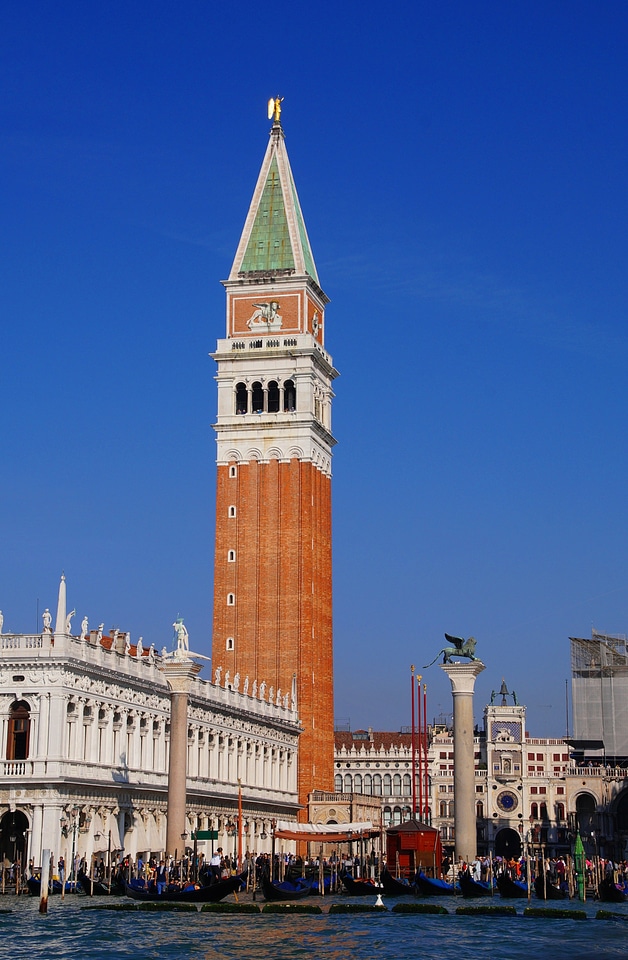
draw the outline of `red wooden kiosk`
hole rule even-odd
[[[416,820],[410,820],[401,824],[387,828],[386,836],[387,869],[394,876],[411,878],[420,867],[427,876],[440,877],[443,854],[439,830]]]

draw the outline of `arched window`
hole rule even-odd
[[[408,797],[411,793],[411,778],[410,774],[405,774],[403,778],[403,795]]]
[[[353,792],[352,778],[350,774],[345,774],[344,781],[344,792],[349,793]]]
[[[395,774],[393,780],[393,793],[396,797],[401,795],[401,774]]]
[[[279,387],[277,381],[270,381],[268,385],[268,413],[275,413],[280,411],[280,400]]]
[[[576,820],[581,836],[589,836],[595,827],[595,822],[596,800],[591,794],[583,793],[578,796],[576,800]]]
[[[443,818],[448,816],[448,803],[445,801],[441,801],[439,805],[439,817]]]
[[[241,382],[236,385],[236,414],[246,414],[248,411],[248,391],[245,383]]]
[[[229,651],[233,651],[234,649],[234,638],[232,637],[227,637],[226,640],[226,650]]]
[[[236,555],[234,550],[229,550],[228,553],[228,562],[235,562],[236,558]]]
[[[476,818],[480,819],[484,817],[484,806],[482,801],[476,801]]]
[[[335,777],[335,792],[341,793],[342,791],[342,787],[343,783],[341,774],[336,774]]]
[[[227,605],[235,605],[235,596],[232,592],[227,595]]]
[[[296,409],[296,388],[293,380],[287,380],[284,384],[284,412],[294,412]]]
[[[383,812],[383,823],[385,827],[390,826],[392,812],[390,806],[385,806]]]
[[[392,790],[392,780],[391,775],[387,773],[384,775],[383,782],[383,792],[385,796],[391,796]]]
[[[565,821],[565,805],[561,802],[557,802],[555,805],[556,821]]]
[[[234,505],[230,505],[228,509],[228,514],[229,518],[235,518],[236,516],[236,506]]]
[[[6,758],[10,760],[24,760],[28,757],[30,733],[30,707],[24,700],[13,702],[10,708],[8,729]]]
[[[538,805],[536,802],[532,802],[534,803],[531,803],[530,812],[530,817],[534,819],[538,819]]]
[[[262,413],[264,409],[264,394],[261,382],[255,382],[252,386],[252,413]]]
[[[409,821],[411,818],[411,810],[409,806],[403,806],[401,811],[402,817],[403,822]]]
[[[372,795],[372,778],[371,774],[365,774],[364,779],[364,786],[363,790],[364,794],[368,795]]]
[[[354,778],[353,791],[356,793],[362,793],[362,778],[361,774],[355,774]]]
[[[541,801],[539,810],[540,814],[540,819],[542,820],[546,820],[548,819],[547,808],[546,803]]]
[[[380,774],[375,774],[373,777],[373,794],[377,796],[382,796],[382,779]]]
[[[393,824],[398,826],[401,822],[401,810],[399,806],[395,806],[393,810]]]

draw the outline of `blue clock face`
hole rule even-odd
[[[510,791],[502,791],[497,798],[497,804],[499,808],[505,812],[510,812],[517,808],[518,803],[518,799],[517,795]]]

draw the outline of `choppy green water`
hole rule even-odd
[[[437,902],[451,911],[449,916],[400,915],[391,913],[361,916],[224,916],[199,913],[134,913],[84,909],[89,901],[82,897],[50,898],[48,915],[39,915],[37,898],[5,896],[0,906],[14,912],[0,915],[0,956],[17,960],[113,960],[130,957],[136,960],[235,960],[310,958],[314,960],[431,960],[542,960],[628,957],[628,905],[586,904],[587,921],[523,918],[524,903],[509,901],[518,910],[518,917],[469,918],[456,916],[454,911],[462,902],[444,897]],[[626,922],[593,920],[599,906],[627,917]],[[583,905],[567,901],[563,906],[580,910]],[[387,900],[389,910],[395,901]]]

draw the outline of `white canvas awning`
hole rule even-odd
[[[296,823],[288,821],[278,821],[275,830],[275,838],[325,842],[346,842],[379,835],[380,831],[371,821],[336,824],[330,824]]]

